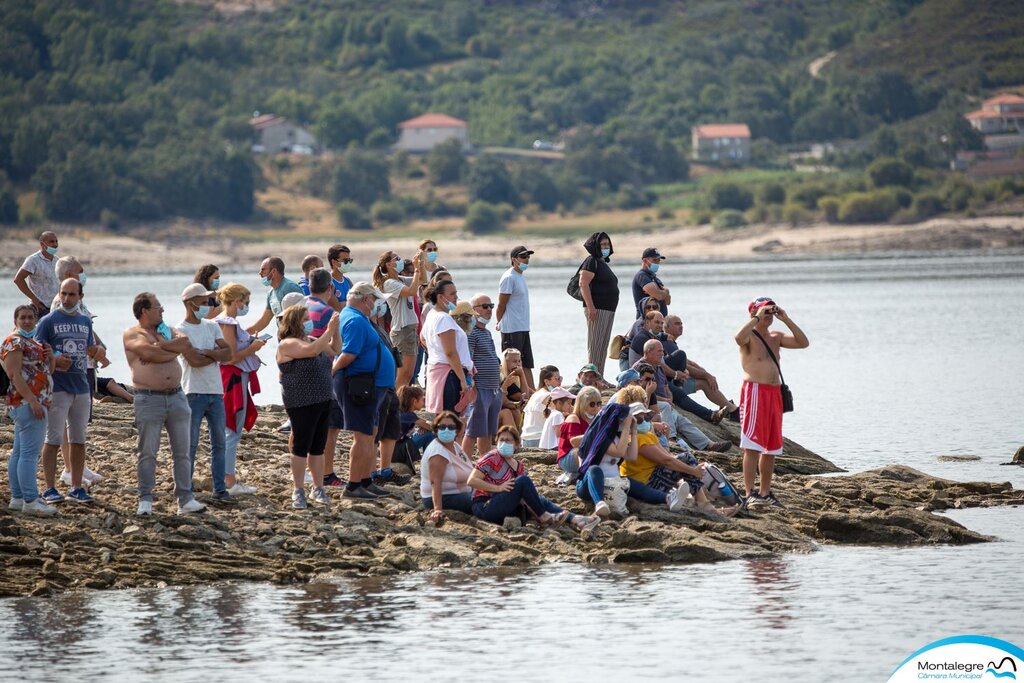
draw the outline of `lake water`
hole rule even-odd
[[[260,585],[133,591],[0,601],[0,671],[12,671],[23,655],[61,649],[71,654],[32,657],[24,671],[58,676],[101,674],[125,680],[149,677],[171,680],[260,675],[293,680],[313,675],[440,680],[475,678],[693,678],[699,680],[883,680],[909,652],[939,637],[974,632],[1024,643],[1024,620],[1015,602],[1024,591],[1020,508],[957,512],[956,520],[1005,541],[973,547],[900,550],[843,547],[774,560],[636,571],[555,565],[521,573],[461,572],[284,588]],[[746,303],[756,295],[772,296],[810,336],[810,349],[782,353],[785,375],[795,394],[797,411],[786,416],[786,434],[852,472],[902,462],[939,476],[1024,484],[1024,468],[1001,467],[1024,442],[1024,351],[1020,305],[1024,298],[1024,255],[973,256],[705,263],[665,262],[661,274],[684,321],[683,349],[715,375],[728,395],[737,397],[741,377],[733,334],[746,318]],[[586,359],[582,311],[563,291],[574,266],[543,267],[540,256],[527,276],[532,291],[533,343],[538,364],[555,363],[568,380]],[[130,298],[143,289],[158,293],[172,323],[180,319],[179,295],[189,276],[90,276],[86,296],[99,332],[113,349],[110,375],[128,378],[117,339],[131,322]],[[494,293],[501,269],[456,268],[460,294]],[[628,288],[635,264],[615,264],[623,294],[615,332],[625,331],[633,317]],[[271,348],[264,352],[262,403],[280,401]],[[0,310],[11,310],[17,298],[7,285],[0,290]],[[978,455],[974,462],[940,463],[940,454]],[[260,292],[257,277],[224,275]]]

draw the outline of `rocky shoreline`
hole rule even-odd
[[[159,456],[157,497],[152,518],[135,518],[135,436],[130,405],[96,404],[90,432],[89,465],[107,477],[94,487],[95,505],[62,504],[57,518],[36,518],[0,509],[0,596],[48,595],[77,590],[199,584],[226,581],[270,581],[283,584],[306,582],[331,575],[389,575],[401,572],[465,567],[530,566],[554,561],[602,564],[710,562],[809,551],[830,543],[906,546],[977,543],[992,540],[934,512],[955,508],[1024,504],[1024,493],[1007,483],[961,482],[935,478],[899,464],[852,475],[819,477],[815,474],[841,472],[834,464],[787,440],[785,457],[779,459],[776,489],[786,509],[758,509],[754,516],[734,519],[692,512],[674,513],[630,500],[630,517],[602,523],[592,537],[584,538],[569,528],[542,529],[508,520],[503,528],[454,512],[439,526],[432,526],[418,504],[418,477],[405,487],[389,487],[396,497],[373,502],[343,500],[338,493],[332,507],[291,510],[286,436],[273,430],[285,417],[280,407],[268,407],[239,448],[239,473],[260,491],[224,508],[211,505],[206,513],[178,517],[171,492],[170,457],[165,444]],[[578,513],[584,508],[571,489],[553,486],[559,472],[551,452],[528,450],[522,456],[543,495]],[[738,479],[739,457],[735,448],[731,454],[702,454]],[[701,424],[712,437],[738,441],[738,426],[725,423],[717,427]],[[0,425],[0,451],[9,452],[14,433],[6,417]],[[201,501],[209,496],[208,465],[196,467]],[[199,463],[208,463],[208,451],[201,447]],[[339,471],[345,471],[347,455],[339,456]],[[0,477],[7,490],[6,467]]]

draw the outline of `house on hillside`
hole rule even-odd
[[[311,154],[319,148],[315,137],[304,128],[290,121],[284,117],[268,114],[257,114],[249,120],[256,135],[256,141],[253,146],[253,152]]]
[[[1015,134],[1024,133],[1024,97],[1012,94],[1005,93],[984,101],[981,109],[964,115],[973,128],[985,135],[996,134]]]
[[[729,161],[737,163],[748,163],[751,155],[751,133],[747,124],[739,123],[729,123],[727,124],[705,124],[692,127],[692,158],[697,161],[712,162],[722,162]]]
[[[393,148],[413,152],[428,152],[437,145],[451,139],[456,139],[460,141],[464,150],[470,147],[468,139],[468,127],[467,122],[444,114],[434,113],[426,113],[420,116],[399,123],[400,138]]]

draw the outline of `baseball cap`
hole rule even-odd
[[[646,258],[659,259],[663,260],[667,258],[660,254],[659,250],[654,247],[650,247],[643,250],[642,258]]]
[[[766,305],[773,306],[778,305],[769,297],[758,297],[750,302],[748,305],[748,314],[753,315],[756,310]]]
[[[527,249],[527,247],[523,245],[520,245],[513,248],[510,253],[511,258],[514,258],[531,255],[536,252]]]
[[[472,314],[473,310],[472,305],[467,301],[463,300],[457,302],[455,309],[451,311],[451,315],[454,316]]]
[[[385,296],[371,284],[364,281],[356,283],[350,290],[350,293],[363,296],[371,295],[379,299],[385,299]]]
[[[595,364],[587,364],[582,366],[578,372],[578,374],[584,374],[582,373],[592,372],[600,374],[600,372]]]
[[[295,292],[290,292],[283,297],[281,303],[282,311],[292,306],[297,305],[305,306],[307,302],[307,298],[302,294]]]
[[[638,371],[632,368],[630,368],[618,374],[616,378],[616,388],[621,389],[631,382],[640,380],[640,375]]]
[[[208,297],[215,296],[215,292],[207,290],[205,286],[199,283],[192,283],[183,290],[181,297],[183,301],[202,296]]]
[[[556,387],[550,391],[549,396],[551,401],[567,398],[571,398],[575,400],[575,396],[570,392],[566,389],[562,387]]]
[[[633,416],[640,414],[645,414],[650,412],[649,407],[643,403],[639,402],[636,402],[629,404],[629,414]]]

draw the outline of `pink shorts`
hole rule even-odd
[[[782,423],[783,411],[780,385],[774,385],[744,382],[741,391],[741,429],[740,448],[775,455],[781,454],[783,450]]]

